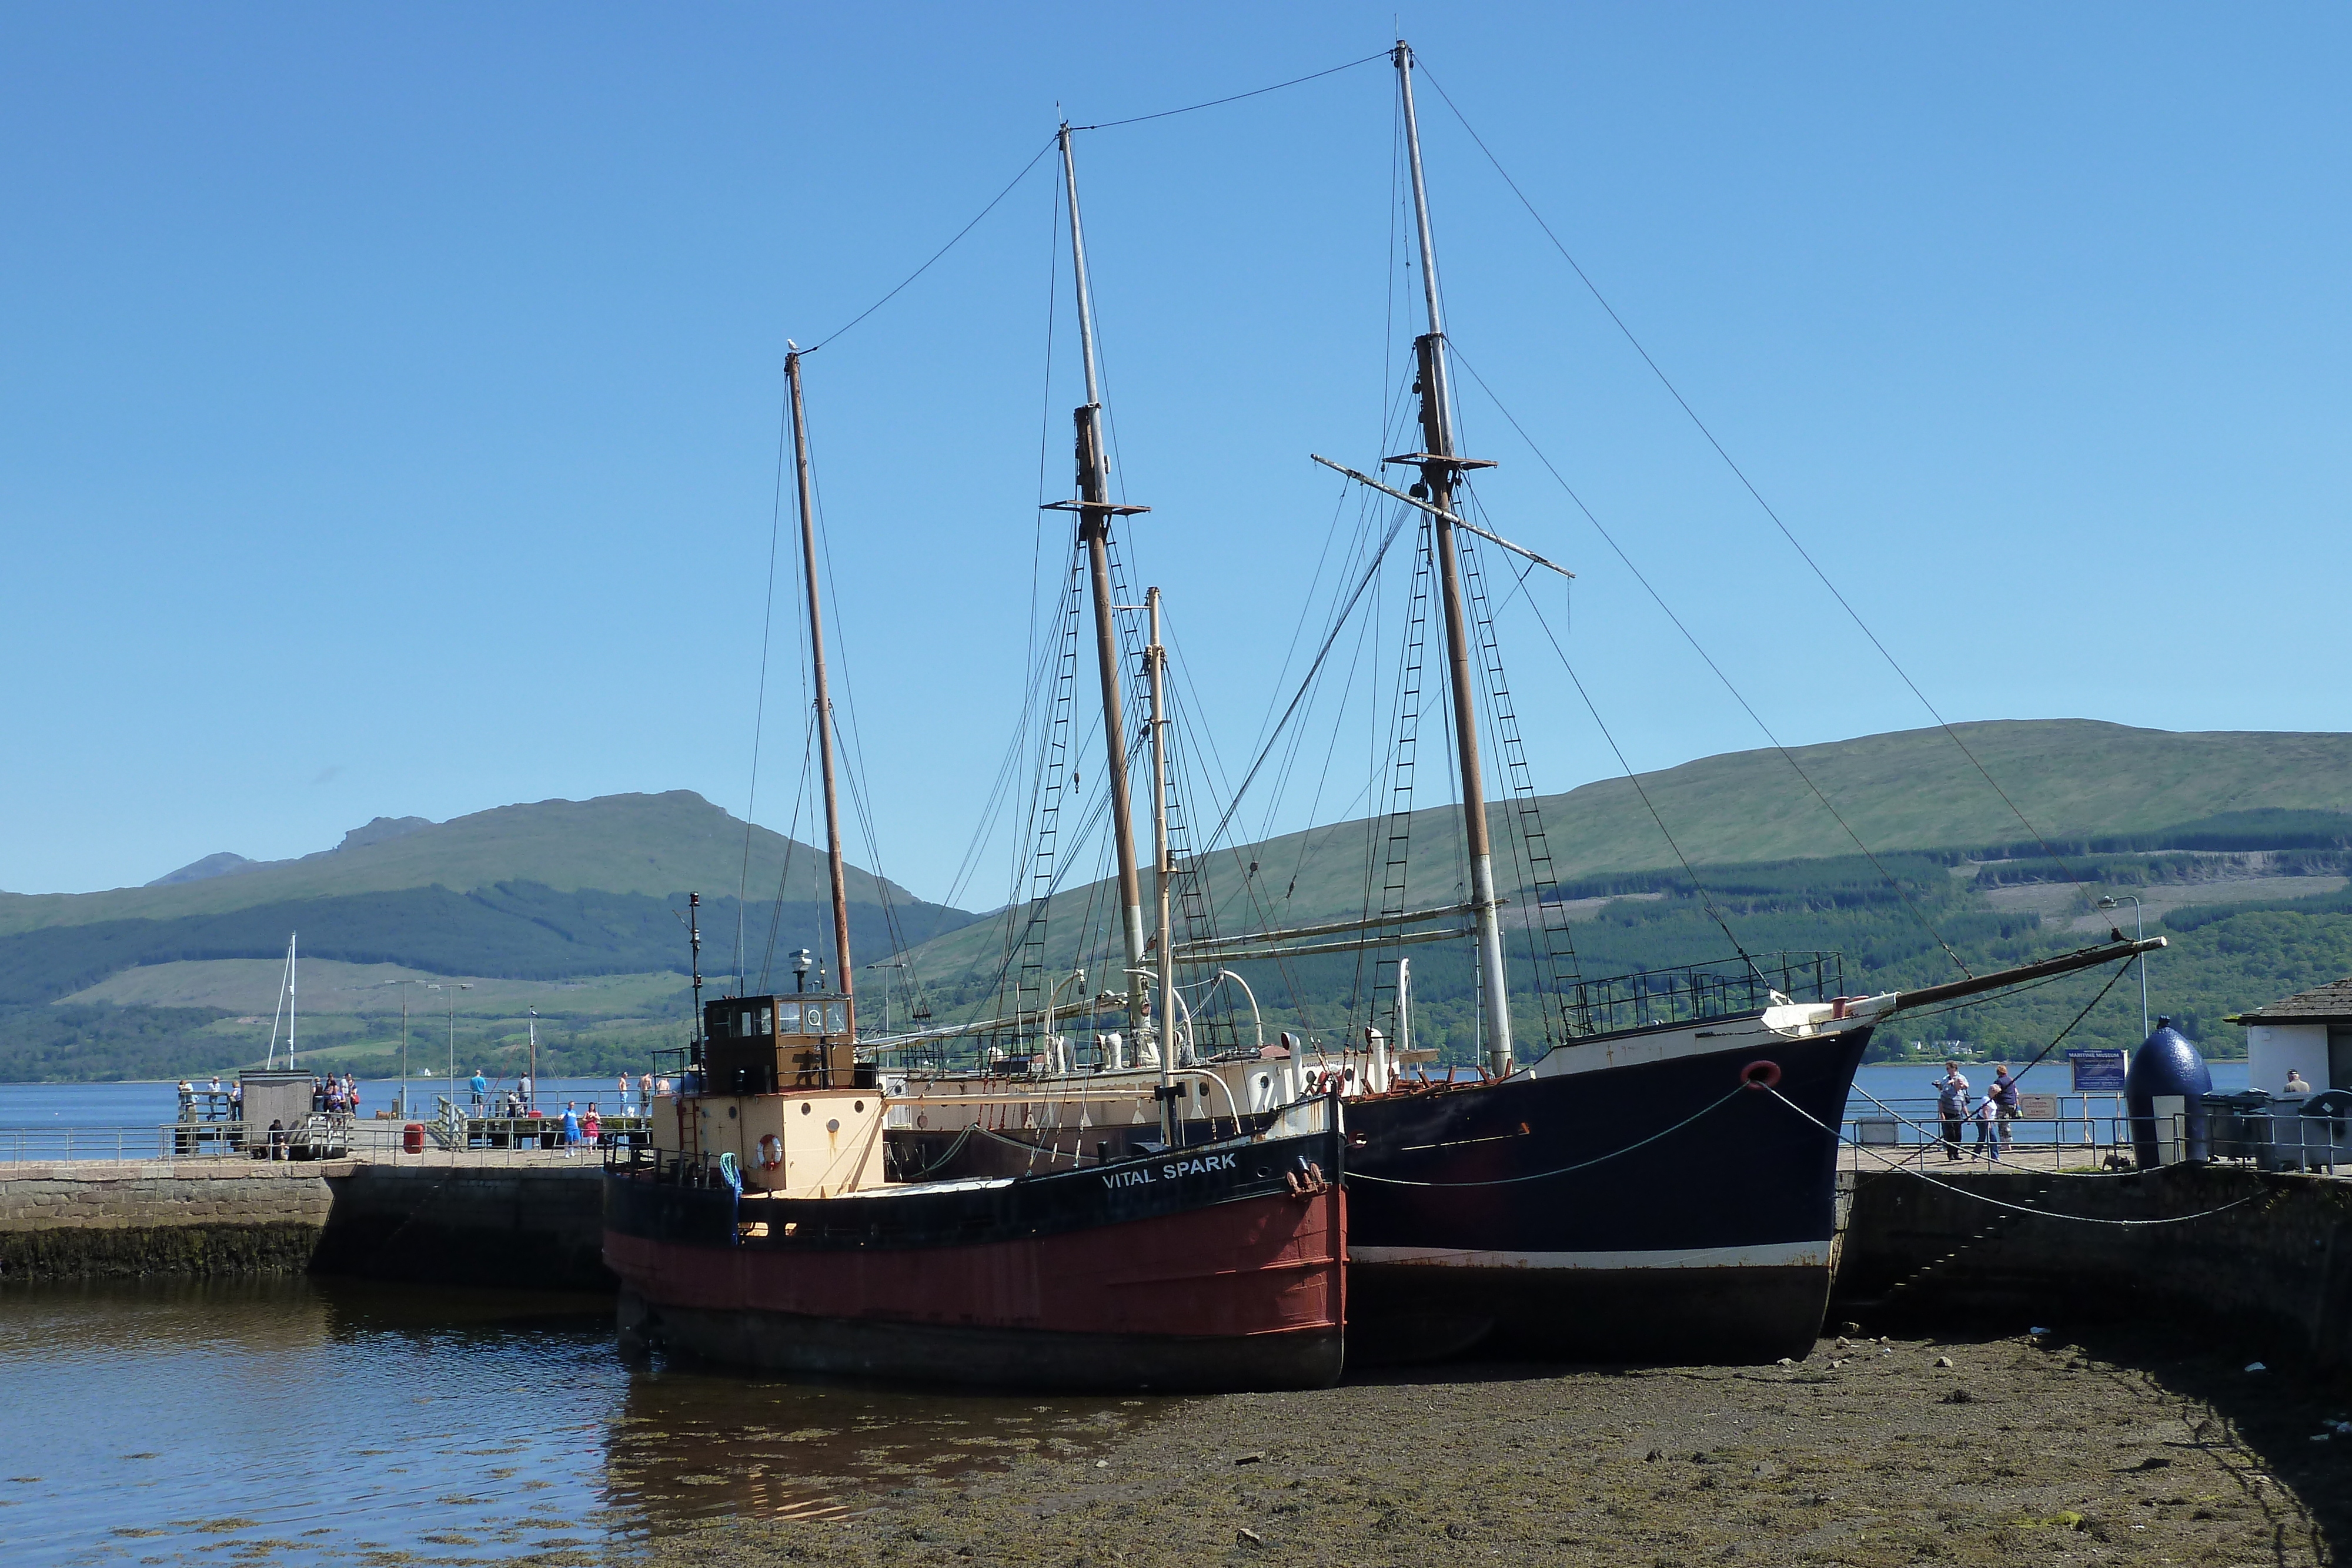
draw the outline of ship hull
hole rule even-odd
[[[728,1189],[665,1184],[642,1171],[618,1167],[606,1176],[605,1260],[623,1281],[622,1341],[766,1370],[940,1384],[1045,1388],[1202,1390],[1318,1387],[1337,1381],[1344,1358],[1346,1196],[1333,1176],[1340,1156],[1336,1134],[1321,1134],[1171,1154],[1031,1179],[827,1199],[739,1197]]]
[[[1837,1235],[1836,1139],[1791,1106],[1834,1128],[1871,1029],[1845,1022],[1801,1038],[1769,1030],[1754,1017],[1629,1033],[1564,1049],[1510,1080],[1349,1102],[1350,1316],[1359,1361],[1465,1352],[1594,1361],[1755,1362],[1805,1353],[1819,1333],[1835,1264]],[[1776,1092],[1742,1087],[1748,1072],[1775,1079]]]

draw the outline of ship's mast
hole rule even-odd
[[[1111,503],[1095,334],[1072,148],[1071,128],[1066,122],[1058,132],[1069,210],[1077,314],[1086,387],[1086,403],[1075,411],[1077,497],[1054,507],[1079,513],[1078,538],[1088,558],[1114,841],[1129,987],[1130,1027],[1139,1030],[1145,1015],[1140,972],[1145,965],[1143,911],[1132,817],[1108,552],[1111,517],[1147,511],[1149,507]]]
[[[1459,458],[1446,369],[1442,307],[1415,114],[1410,47],[1400,38],[1391,55],[1399,76],[1428,326],[1415,342],[1424,450],[1404,460],[1417,462],[1433,514],[1434,551],[1441,582],[1454,727],[1457,740],[1463,813],[1476,932],[1488,1068],[1499,1076],[1513,1070],[1513,1051],[1505,967],[1477,735],[1469,637],[1452,521],[1456,485],[1465,468],[1489,465]]]
[[[798,507],[807,597],[808,620],[835,950],[837,989],[847,998],[853,986],[844,855],[838,818],[832,713],[824,651],[814,515],[812,471],[803,407],[799,350],[793,346],[785,360],[795,454]]]
[[[1167,814],[1168,793],[1164,690],[1165,651],[1160,637],[1160,590],[1151,586],[1146,595],[1150,636],[1146,653],[1150,682],[1156,897],[1158,908],[1158,982],[1160,1092],[1164,1142],[1175,1145],[1178,1123],[1174,1094],[1177,998],[1174,987],[1174,939],[1171,925],[1171,894],[1175,873],[1169,842]]]

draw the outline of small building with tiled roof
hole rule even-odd
[[[2227,1020],[2247,1028],[2251,1088],[2281,1093],[2291,1069],[2315,1089],[2352,1089],[2352,976],[2231,1016]]]

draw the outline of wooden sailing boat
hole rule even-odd
[[[1162,1130],[1142,1109],[1146,1073],[1114,1061],[1083,1073],[1057,1056],[1051,1011],[1023,1073],[908,1081],[899,1138],[926,1163],[1054,1170],[1121,1149],[1136,1137],[1200,1135],[1203,1111],[1227,1110],[1241,1126],[1337,1078],[1349,1124],[1351,1342],[1359,1354],[1428,1354],[1479,1343],[1536,1355],[1737,1360],[1800,1352],[1813,1341],[1828,1295],[1835,1238],[1834,1127],[1872,1030],[1894,1013],[2131,956],[2139,945],[2120,943],[1923,991],[1846,998],[1832,955],[1731,961],[1573,983],[1561,1004],[1568,1040],[1523,1063],[1514,1036],[1473,671],[1477,629],[1465,598],[1459,533],[1552,565],[1466,519],[1459,504],[1465,475],[1493,465],[1460,454],[1409,46],[1393,52],[1427,326],[1414,340],[1421,450],[1384,457],[1415,475],[1409,491],[1341,466],[1341,472],[1423,515],[1442,616],[1468,899],[1454,905],[1194,941],[1185,951],[1226,961],[1348,950],[1457,932],[1400,930],[1443,916],[1467,917],[1475,952],[1484,1070],[1477,1082],[1403,1081],[1377,1029],[1332,1073],[1264,1056],[1183,1063],[1203,1093],[1181,1100],[1186,1119]],[[1080,541],[1089,553],[1128,970],[1143,969],[1104,549],[1117,508],[1107,501],[1075,172],[1064,134],[1089,402],[1077,413]],[[1123,998],[1134,1035],[1181,1047],[1172,1021],[1146,1023],[1133,986]],[[1158,982],[1165,1012],[1172,936],[1163,908]]]
[[[1427,323],[1415,343],[1423,451],[1383,459],[1418,473],[1410,493],[1344,470],[1429,517],[1443,614],[1485,1037],[1483,1081],[1393,1089],[1349,1101],[1351,1324],[1360,1348],[1430,1351],[1475,1343],[1521,1354],[1610,1359],[1665,1353],[1685,1361],[1804,1354],[1822,1322],[1835,1248],[1835,1128],[1855,1070],[1876,1023],[1899,1011],[2127,956],[2149,945],[2116,942],[2053,961],[1910,993],[1832,998],[1814,967],[1814,998],[1802,1000],[1795,966],[1770,970],[1749,959],[1575,984],[1566,998],[1571,1038],[1525,1066],[1516,1059],[1456,530],[1531,555],[1463,518],[1456,502],[1465,474],[1491,465],[1459,455],[1433,231],[1414,106],[1412,51],[1401,40],[1394,52]]]
[[[1087,1166],[1031,1178],[894,1181],[884,1156],[890,1094],[855,1053],[856,1019],[799,351],[786,358],[834,922],[835,987],[815,992],[720,998],[700,1006],[694,1055],[677,1092],[655,1100],[652,1146],[614,1152],[604,1171],[604,1259],[623,1281],[618,1322],[625,1349],[659,1344],[709,1358],[771,1368],[942,1382],[1050,1386],[1221,1389],[1321,1386],[1337,1379],[1343,1359],[1345,1207],[1336,1107],[1328,1099],[1295,1105],[1262,1131],[1179,1149],[1172,1135]],[[1153,691],[1161,685],[1154,590]],[[1160,1105],[1172,1107],[1171,1075],[1161,1067]]]

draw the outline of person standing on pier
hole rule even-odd
[[[617,1081],[619,1105],[617,1114],[625,1115],[629,1113],[631,1081],[626,1072],[622,1072]]]
[[[1997,1103],[1999,1121],[1998,1129],[2000,1144],[2005,1147],[2014,1146],[2014,1124],[2020,1114],[2019,1090],[2005,1063],[1997,1064],[1995,1080],[1990,1086],[1990,1097]]]
[[[478,1117],[483,1116],[487,1112],[489,1085],[482,1071],[478,1067],[469,1082],[472,1113]]]
[[[1997,1091],[1989,1091],[1975,1113],[1976,1131],[1976,1153],[1996,1163],[2001,1159],[2002,1142]]]
[[[1932,1085],[1937,1089],[1941,1135],[1948,1163],[1964,1158],[1961,1145],[1962,1128],[1968,1114],[1970,1086],[1956,1061],[1947,1061],[1946,1075]]]
[[[581,1136],[580,1123],[575,1103],[568,1102],[562,1118],[562,1142],[568,1155],[574,1151]]]

